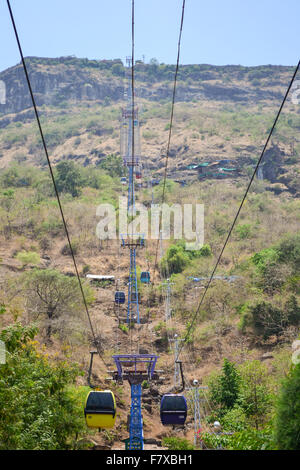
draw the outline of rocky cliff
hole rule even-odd
[[[123,81],[125,73],[125,68],[120,60],[106,61],[92,61],[70,57],[54,59],[27,57],[26,61],[33,90],[38,106],[47,105],[56,106],[65,101],[97,101],[104,102],[108,100],[117,101],[123,97]],[[290,73],[291,68],[280,66],[252,67],[232,66],[182,65],[180,71],[176,97],[177,101],[208,100],[245,103],[280,99],[282,93],[280,88],[286,84],[286,75]],[[136,70],[137,91],[140,98],[144,98],[152,101],[159,101],[170,98],[172,91],[172,82],[174,75],[175,67],[171,65],[165,65],[137,63]],[[0,113],[5,114],[19,112],[31,106],[30,99],[22,65],[22,63],[0,73],[0,79],[6,84],[6,102],[0,105]]]

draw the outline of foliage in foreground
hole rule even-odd
[[[262,430],[248,429],[230,434],[225,434],[201,433],[200,437],[206,447],[210,449],[244,450],[270,450],[272,447],[272,435],[269,428]]]
[[[278,448],[284,450],[300,450],[300,363],[292,367],[288,375],[283,381],[277,406],[277,411],[275,423],[275,440]]]
[[[193,446],[187,439],[176,437],[164,437],[162,441],[163,446],[167,447],[170,450],[193,450]]]
[[[223,430],[218,433],[212,433],[206,432],[199,435],[206,447],[211,448],[224,448],[232,450],[257,450],[270,449],[274,447],[273,439],[270,425],[273,397],[267,367],[258,360],[246,361],[238,367],[225,358],[222,372],[210,378],[209,385],[210,402],[214,411],[208,421],[219,420]]]
[[[0,339],[5,342],[7,353],[7,363],[0,366],[0,450],[16,450],[23,449],[44,450],[73,449],[78,448],[78,438],[86,430],[82,410],[82,402],[81,391],[73,385],[80,372],[77,366],[58,361],[54,363],[50,362],[46,355],[39,352],[34,338],[37,332],[36,327],[14,324],[1,331]]]

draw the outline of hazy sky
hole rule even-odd
[[[186,0],[186,10],[182,40],[181,63],[237,64],[248,65],[273,64],[293,65],[298,62],[300,54],[299,40],[300,0]],[[125,58],[131,51],[131,0],[11,0],[16,22],[25,56],[36,56],[53,57],[69,55],[99,59]],[[182,0],[135,0],[136,8],[136,58],[142,58],[143,54],[147,63],[153,56],[163,63],[176,63],[177,46]],[[6,0],[0,0],[0,71],[20,61],[9,17]]]

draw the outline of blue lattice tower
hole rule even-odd
[[[143,449],[144,436],[143,435],[143,422],[141,408],[142,389],[141,385],[142,381],[157,380],[159,375],[155,372],[155,368],[158,356],[151,354],[123,354],[112,356],[115,362],[117,369],[113,374],[114,381],[122,382],[127,379],[131,387],[131,406],[130,410],[129,441],[129,449],[134,450]]]
[[[131,398],[130,419],[130,423],[129,430],[130,434],[129,449],[132,450],[143,449],[143,438],[144,440],[143,431],[143,423],[141,409],[141,400],[142,394],[141,383],[137,384],[131,384]]]
[[[137,285],[136,261],[136,248],[130,248],[130,269],[129,273],[128,294],[127,317],[127,323],[134,321],[139,324],[140,323],[139,312],[138,286]]]

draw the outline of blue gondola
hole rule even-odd
[[[150,273],[148,272],[142,272],[141,275],[140,279],[142,283],[148,283],[146,284],[150,283]]]
[[[160,413],[161,421],[163,425],[184,425],[186,419],[187,413],[187,403],[186,398],[182,395],[170,394],[166,394],[161,398]]]
[[[121,291],[116,291],[115,294],[115,303],[118,304],[124,304],[125,302],[125,293]]]

